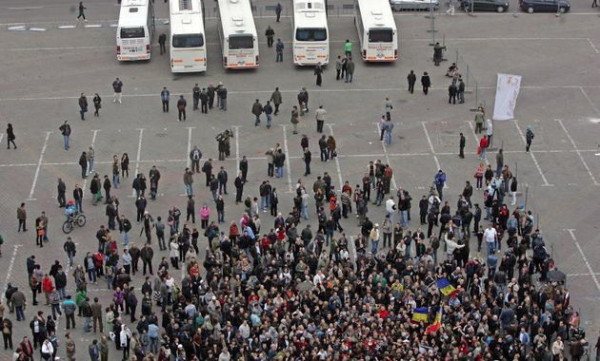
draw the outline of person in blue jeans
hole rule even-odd
[[[60,131],[63,136],[64,142],[64,149],[67,150],[70,148],[70,144],[69,144],[71,132],[71,128],[66,119],[63,124],[59,128]]]

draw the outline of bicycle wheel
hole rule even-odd
[[[73,224],[69,221],[65,221],[63,224],[62,229],[65,234],[70,234],[73,229]]]
[[[86,219],[85,215],[81,214],[79,214],[76,219],[77,224],[79,227],[83,227],[86,223]]]

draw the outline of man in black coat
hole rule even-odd
[[[243,177],[243,173],[239,173],[239,175],[235,178],[234,183],[234,185],[236,189],[236,204],[242,202],[243,188],[246,181]]]
[[[461,131],[459,141],[459,157],[462,159],[464,159],[464,149],[466,144],[466,140],[463,133]]]
[[[58,194],[57,199],[59,203],[59,208],[64,208],[66,204],[66,185],[62,179],[58,177],[58,181],[57,190]]]
[[[82,176],[82,177],[84,180],[87,176],[87,166],[88,168],[87,156],[86,152],[82,152],[82,153],[79,160],[79,164],[81,168]]]
[[[82,204],[83,195],[83,191],[81,187],[77,184],[76,184],[74,189],[73,192],[73,198],[75,202],[78,212],[83,213]]]

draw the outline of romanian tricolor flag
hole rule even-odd
[[[444,277],[445,278],[439,278],[437,281],[437,286],[439,290],[443,295],[448,297],[452,297],[458,294],[459,292],[455,287],[451,285],[448,279]]]
[[[435,332],[439,329],[441,328],[441,324],[443,308],[440,306],[437,313],[436,314],[434,322],[426,328],[425,332],[425,336]]]
[[[415,308],[413,311],[412,318],[412,322],[416,323],[423,322],[427,322],[428,320],[428,316],[429,308],[427,307],[422,307],[418,308]]]

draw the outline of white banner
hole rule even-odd
[[[498,121],[510,120],[514,118],[514,112],[516,105],[517,98],[519,94],[521,82],[521,76],[519,75],[504,74],[498,73],[497,76],[497,86],[496,93],[493,116],[493,120],[500,120]]]

